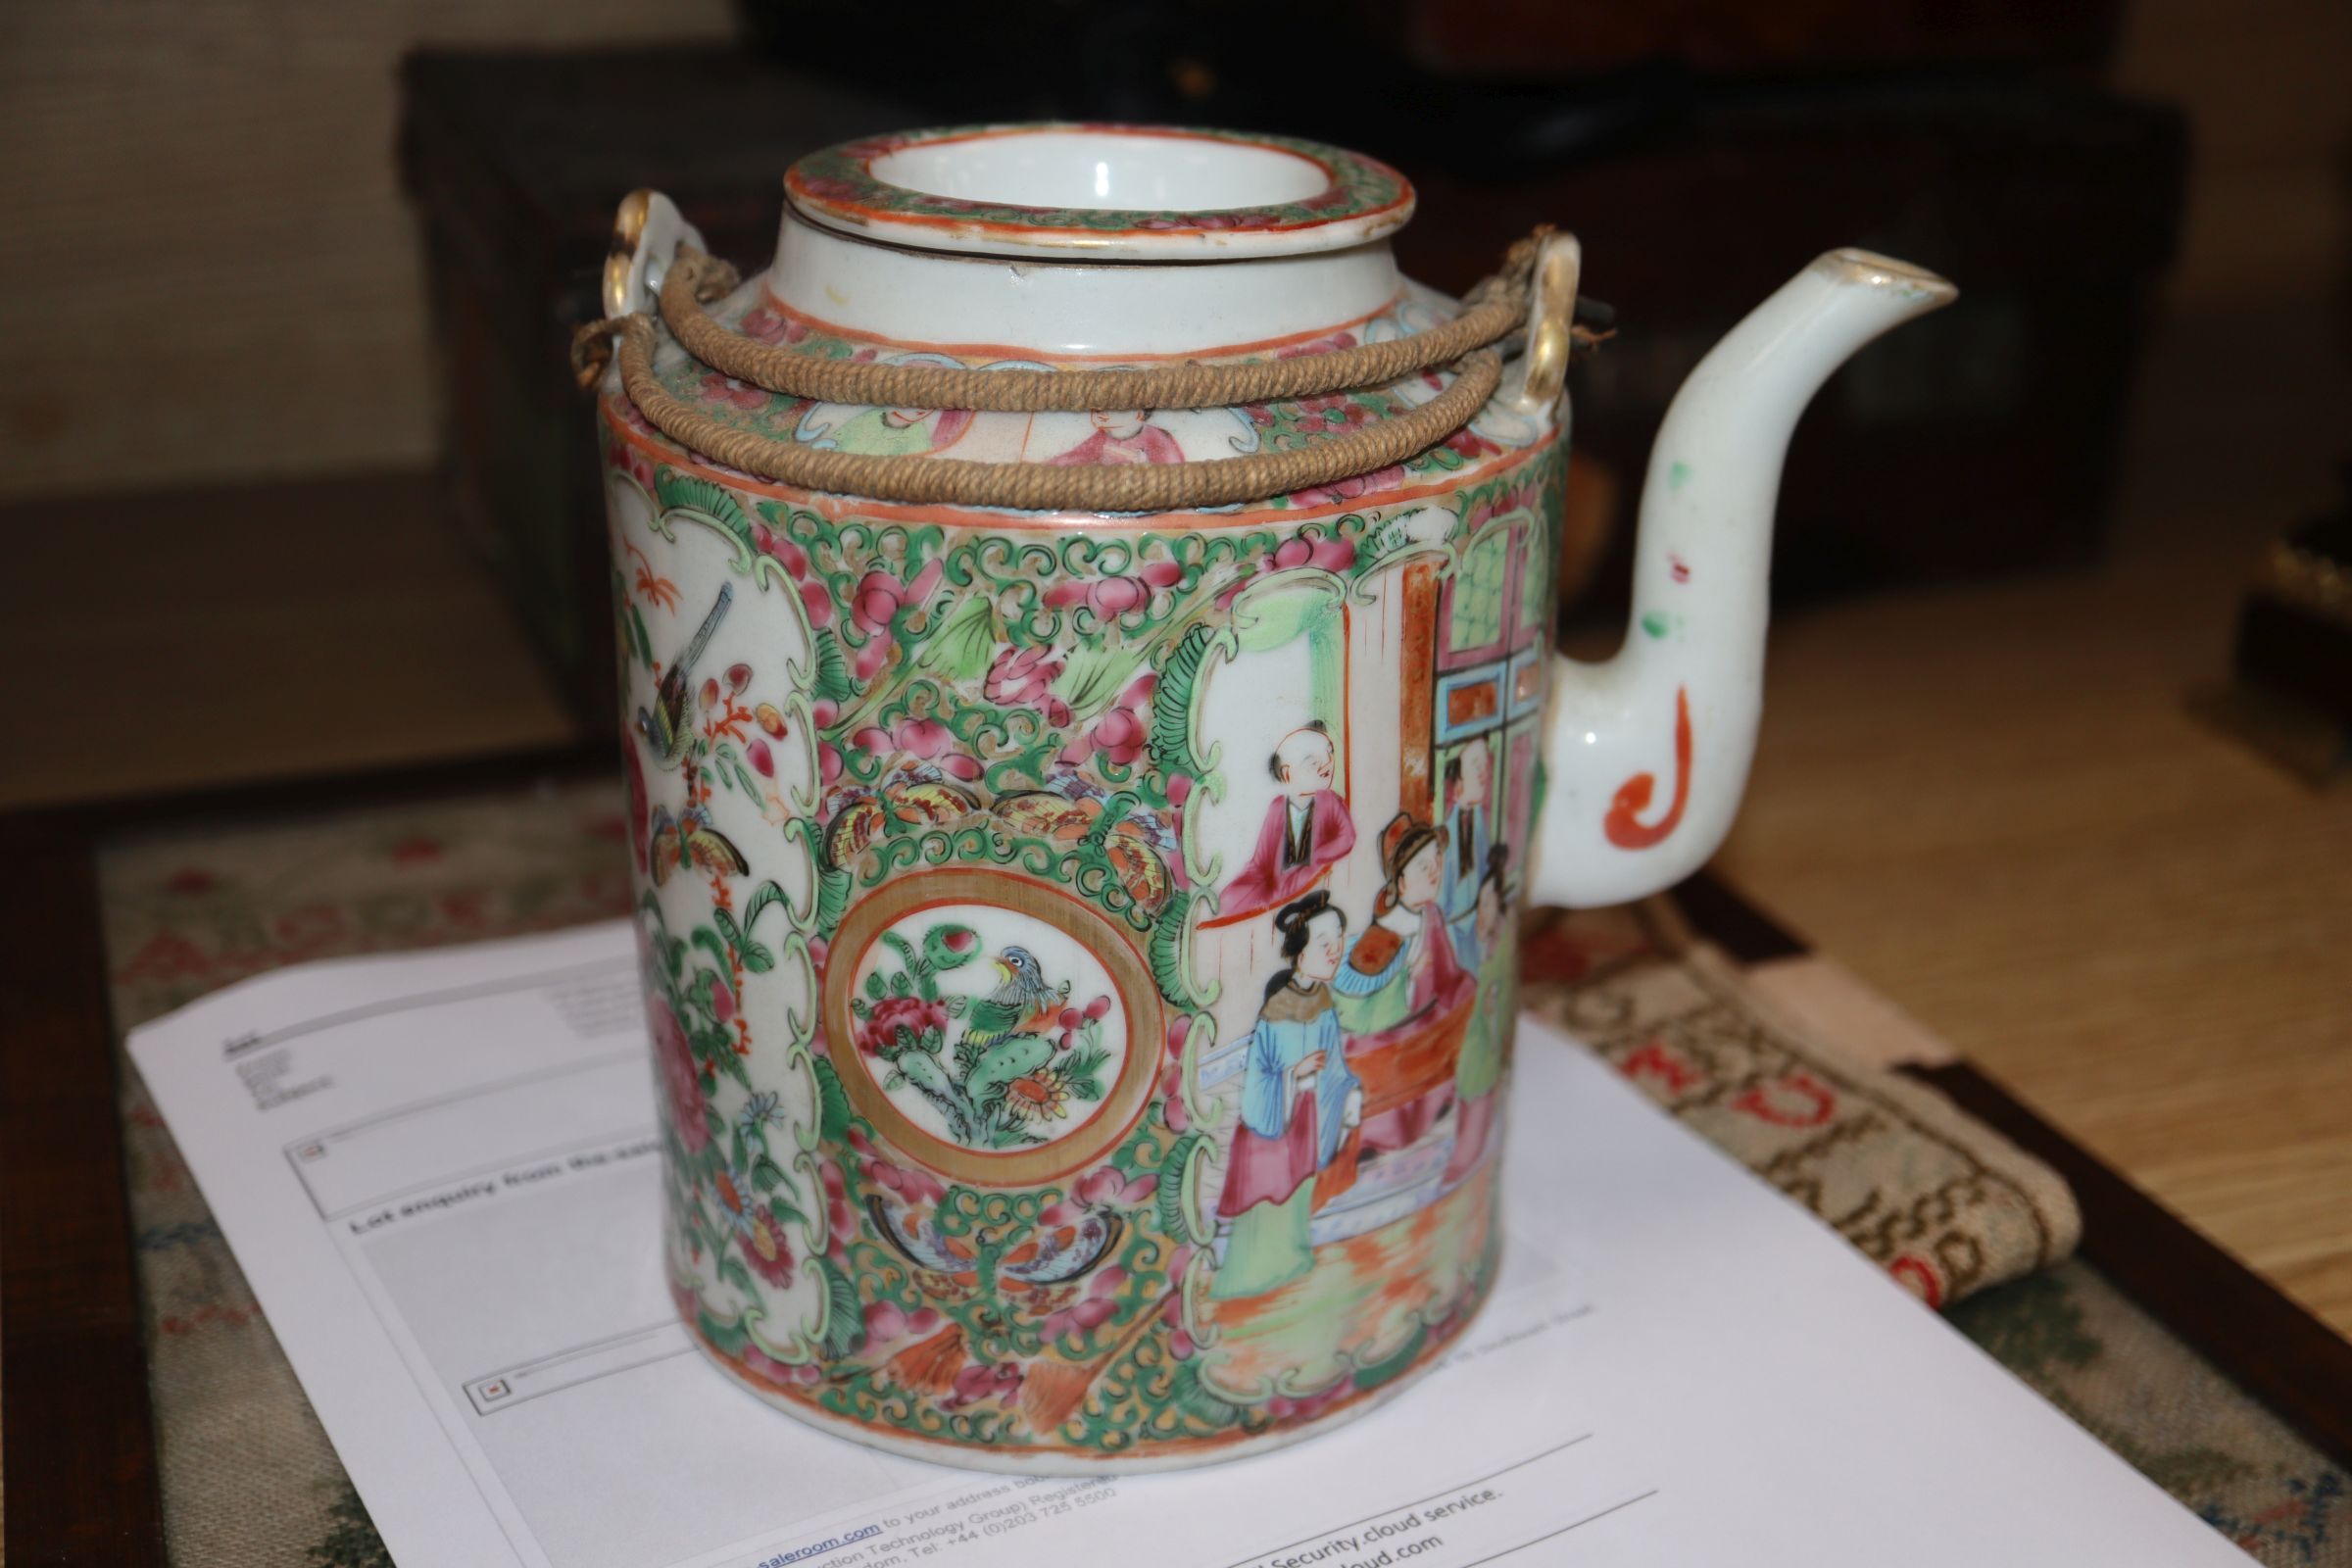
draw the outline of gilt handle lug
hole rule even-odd
[[[1532,416],[1545,416],[1560,400],[1573,348],[1573,325],[1581,276],[1581,244],[1572,233],[1549,234],[1538,255],[1529,293],[1529,313],[1525,333],[1525,347],[1513,374],[1506,378],[1499,397],[1518,413]]]
[[[620,317],[650,311],[681,244],[707,249],[701,231],[685,220],[673,201],[659,191],[641,188],[624,197],[616,215],[603,280],[603,304],[607,317]]]

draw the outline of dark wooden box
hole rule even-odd
[[[2122,9],[2121,0],[1659,0],[1636,6],[1617,0],[1402,0],[1398,29],[1411,56],[1448,74],[1518,80],[1554,79],[1667,58],[1682,61],[1717,77],[1867,73],[1933,65],[1992,66],[2059,73],[2091,71],[2103,65],[2113,50]]]
[[[1576,380],[1578,451],[1619,474],[1627,510],[1657,419],[1680,377],[1739,316],[1828,244],[1862,243],[1945,271],[1963,286],[1962,303],[1863,353],[1809,414],[1788,470],[1775,588],[1786,596],[2083,561],[2100,541],[2122,412],[2144,316],[2177,231],[2186,147],[2177,115],[2074,87],[2009,77],[1694,86],[1659,97],[1638,82],[1501,93],[1460,82],[1425,84],[1450,104],[1443,116],[1382,115],[1311,74],[1260,117],[1236,97],[1216,110],[1231,122],[1325,131],[1401,165],[1422,188],[1422,215],[1398,245],[1408,271],[1458,289],[1535,221],[1561,221],[1585,239],[1588,290],[1619,308],[1621,332]],[[849,135],[956,118],[964,102],[897,103],[826,87],[748,54],[700,49],[570,55],[419,53],[404,69],[403,166],[421,217],[446,403],[446,466],[456,508],[586,722],[610,723],[612,664],[601,504],[590,414],[564,368],[571,326],[598,314],[597,286],[614,205],[641,184],[669,191],[722,256],[756,266],[771,254],[783,168],[804,151]],[[1015,105],[1020,115],[1103,113],[1077,73],[1071,98]],[[1581,114],[1609,128],[1601,136],[1558,132]]]
[[[804,153],[845,138],[921,122],[919,109],[827,87],[747,56],[704,49],[564,54],[417,52],[404,62],[400,166],[420,219],[442,392],[443,465],[453,506],[472,546],[495,573],[578,716],[592,726],[612,723],[613,664],[602,492],[590,402],[565,368],[572,328],[601,315],[601,275],[616,206],[630,190],[649,185],[672,195],[718,254],[754,266],[773,253],[784,168]]]
[[[2352,739],[2352,463],[2344,470],[2345,501],[2335,509],[2298,524],[2274,543],[2240,611],[2233,648],[2233,672],[2241,683],[2295,701],[2335,727],[2339,753]]]

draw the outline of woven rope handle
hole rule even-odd
[[[1472,288],[1454,319],[1427,331],[1321,355],[1229,365],[1180,364],[1144,369],[1082,371],[995,370],[837,361],[778,350],[723,328],[703,306],[735,285],[734,269],[684,246],[662,281],[659,302],[663,324],[693,357],[722,373],[781,395],[848,405],[1023,413],[1119,408],[1210,408],[1316,396],[1382,384],[1450,364],[1455,379],[1428,404],[1301,448],[1174,464],[1066,466],[841,452],[735,428],[669,393],[653,371],[656,326],[645,313],[591,322],[574,334],[573,361],[584,386],[595,382],[616,335],[621,383],[643,417],[671,439],[729,466],[792,486],[902,502],[1097,512],[1169,511],[1258,500],[1357,476],[1400,462],[1446,439],[1477,414],[1501,384],[1501,355],[1493,347],[1525,322],[1532,270],[1547,230],[1514,243],[1497,271]]]

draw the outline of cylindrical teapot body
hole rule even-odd
[[[1564,445],[1547,425],[1502,441],[1473,430],[1410,472],[1227,513],[1071,519],[802,495],[705,464],[652,433],[615,394],[602,404],[642,957],[665,1127],[668,1276],[703,1349],[762,1397],[867,1442],[948,1462],[1050,1471],[1195,1463],[1270,1446],[1370,1406],[1444,1352],[1494,1277],[1499,1094],[1509,1054],[1516,920],[1536,795]],[[1255,434],[1238,413],[1075,417],[1077,442],[1190,445]]]
[[[763,1398],[866,1443],[948,1462],[1051,1473],[1198,1463],[1278,1445],[1374,1406],[1442,1355],[1494,1284],[1518,918],[1550,758],[1542,886],[1563,902],[1640,897],[1695,866],[1730,824],[1758,714],[1770,510],[1783,447],[1813,388],[1861,342],[1952,297],[1943,280],[1868,252],[1832,252],[1710,355],[1660,434],[1637,564],[1638,630],[1609,664],[1581,669],[1549,653],[1565,466],[1564,373],[1580,260],[1573,238],[1535,235],[1466,311],[1398,278],[1386,238],[1411,212],[1410,186],[1373,160],[1288,138],[1148,127],[1045,125],[923,132],[845,144],[795,165],[775,267],[718,302],[676,208],[646,193],[624,208],[606,283],[620,344],[601,404],[643,968],[665,1132],[667,1267],[677,1304],[706,1352]],[[1202,505],[1158,513],[1016,511],[813,492],[714,464],[680,441],[787,477],[906,497],[996,495],[1021,505]],[[995,469],[1169,465],[1183,471],[1004,479]],[[1065,402],[1230,402],[1256,395],[1293,401],[1063,412]],[[1292,493],[1209,510],[1204,505],[1278,482]],[[669,342],[642,318],[657,288]],[[1524,340],[1507,373],[1490,347]]]

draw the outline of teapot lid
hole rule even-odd
[[[662,287],[666,337],[641,332],[614,434],[664,462],[656,435],[699,453],[713,475],[920,503],[1099,514],[1153,497],[1152,508],[1323,507],[1455,487],[1466,466],[1511,463],[1557,428],[1552,399],[1498,395],[1495,342],[1518,329],[1532,305],[1510,289],[1466,307],[1400,277],[1386,238],[1412,216],[1411,184],[1378,161],[1318,143],[1250,133],[1143,126],[1050,123],[900,133],[840,145],[794,165],[774,262],[731,288],[699,258]],[[619,253],[632,291],[650,289],[690,232],[647,219]],[[1210,480],[1004,477],[985,468],[1099,468],[1193,465]],[[876,466],[945,457],[955,470],[901,480]],[[1083,387],[1041,390],[1067,372],[1089,378]],[[615,315],[644,312],[643,299],[623,299]],[[1467,381],[1467,348],[1486,353]]]
[[[788,200],[801,217],[834,230],[927,250],[1017,258],[1053,253],[1062,260],[1243,259],[1332,251],[1388,235],[1411,218],[1415,192],[1401,173],[1375,159],[1322,143],[1258,133],[1129,124],[1045,122],[928,130],[877,136],[836,145],[797,161],[784,177]]]

